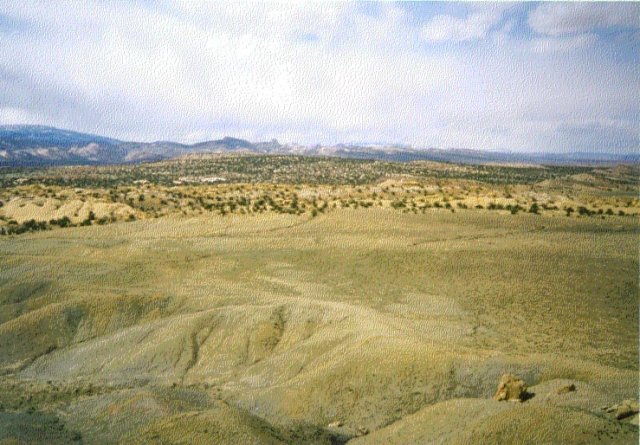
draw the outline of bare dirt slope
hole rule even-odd
[[[279,215],[173,218],[75,228],[0,239],[0,356],[2,409],[13,416],[33,414],[58,418],[68,435],[60,438],[91,443],[374,443],[508,443],[524,439],[534,443],[638,443],[637,416],[619,420],[601,408],[638,397],[637,229],[635,219],[611,217],[606,220],[499,214],[471,211],[402,214],[388,209],[342,210],[312,218]],[[529,383],[533,397],[522,403],[491,401],[500,376],[510,371]],[[557,395],[557,388],[573,382],[576,391]]]

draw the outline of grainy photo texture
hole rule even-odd
[[[274,2],[0,0],[0,444],[220,444],[225,445],[638,444],[639,436],[640,3]]]

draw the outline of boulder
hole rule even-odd
[[[562,395],[560,394],[565,394],[570,392],[574,392],[576,389],[576,388],[575,384],[571,383],[573,384],[562,385],[564,386],[559,387],[556,391],[557,394]]]
[[[625,400],[620,404],[618,405],[615,411],[616,418],[619,420],[629,417],[639,412],[639,403],[635,400]]]
[[[356,430],[356,435],[357,437],[364,436],[368,434],[369,434],[369,429],[365,427],[359,426]]]
[[[510,401],[521,402],[527,399],[528,395],[527,390],[527,384],[522,380],[511,374],[504,374],[501,378],[499,385],[493,399],[497,401]]]

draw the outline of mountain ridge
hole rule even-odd
[[[503,163],[512,164],[591,164],[640,163],[640,153],[598,153],[580,152],[558,153],[522,153],[453,148],[449,149],[433,148],[415,148],[400,144],[338,144],[329,146],[319,145],[308,146],[298,145],[282,145],[275,139],[263,142],[254,142],[229,136],[219,139],[187,144],[170,141],[143,142],[125,141],[98,135],[39,125],[0,125],[0,166],[34,166],[57,165],[100,165],[158,161],[196,153],[223,153],[246,152],[258,154],[281,154],[315,156],[322,156],[402,162],[419,161],[432,161],[477,164]]]

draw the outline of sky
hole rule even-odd
[[[354,143],[394,143],[422,147],[461,148],[534,152],[638,152],[640,129],[640,3],[529,3],[371,2],[221,3],[162,1],[85,1],[81,2],[0,0],[0,124],[39,124],[137,141],[170,140],[189,143],[231,135],[255,141],[277,139],[282,143],[317,144]]]

